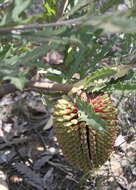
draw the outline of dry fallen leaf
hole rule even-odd
[[[44,130],[46,130],[50,129],[53,125],[53,117],[51,115],[50,117],[45,126],[44,125]]]
[[[113,69],[118,72],[116,73],[114,78],[116,78],[114,79],[120,78],[128,74],[128,73],[133,67],[133,65],[129,64],[131,65],[121,65],[123,64],[116,66],[117,67],[112,67],[112,69]]]
[[[46,56],[45,57],[44,55],[43,60],[45,64],[54,65],[59,65],[63,63],[64,56],[63,53],[53,50],[52,50],[46,54],[48,55]]]

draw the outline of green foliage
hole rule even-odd
[[[56,12],[55,9],[52,8],[47,1],[46,1],[44,5],[44,6],[47,10],[47,14],[50,15],[48,16],[55,15]],[[53,5],[57,4],[56,3],[56,2],[57,1],[53,0],[49,2]]]
[[[69,5],[73,5],[75,6],[71,6],[71,8],[69,12],[65,15],[65,17],[75,15],[73,14],[78,14],[79,11],[80,13],[80,17],[82,14],[82,13],[86,12],[87,8],[87,6],[92,4],[92,1],[88,0],[83,0],[85,1],[79,0],[74,2],[73,0],[74,4],[72,3]]]
[[[95,1],[85,0],[74,0],[64,1],[48,0],[43,2],[43,11],[31,14],[31,8],[35,6],[34,1],[28,0],[12,0],[6,1],[2,0],[0,3],[4,8],[0,8],[0,82],[10,82],[16,85],[19,90],[23,90],[24,86],[29,80],[27,76],[30,68],[34,66],[39,70],[43,69],[46,73],[41,76],[52,81],[62,83],[73,83],[75,82],[73,78],[74,74],[78,73],[81,79],[85,79],[84,86],[87,90],[89,92],[109,91],[111,93],[115,90],[130,91],[135,89],[135,85],[136,79],[133,75],[126,79],[125,75],[130,75],[126,70],[123,74],[111,68],[123,64],[129,64],[132,59],[136,56],[136,23],[135,10],[136,2],[128,3],[129,9],[121,12],[117,8],[119,4],[123,3],[123,0],[115,1],[116,0],[110,1],[108,0],[100,6],[99,5],[100,0]],[[86,121],[90,123],[90,117],[92,118],[91,122],[97,127],[104,126],[104,124],[98,122],[99,118],[87,107],[78,100],[77,100],[81,111],[81,115],[86,117]],[[51,50],[55,50],[64,56],[62,64],[53,64],[49,61],[45,62],[42,60],[49,54]],[[45,24],[45,22],[49,22],[43,27],[37,24]],[[131,68],[135,74],[135,68],[135,65]],[[110,8],[114,9],[110,12]],[[105,69],[105,64],[108,66]],[[88,112],[91,116],[89,117]],[[51,24],[57,22],[53,25]]]
[[[134,83],[129,83],[131,82],[125,83],[120,83],[122,82],[118,83],[113,86],[114,88],[115,89],[121,91],[135,91],[136,89],[136,84]]]
[[[105,68],[103,69],[97,70],[97,71],[90,75],[91,76],[87,78],[84,84],[85,88],[87,88],[91,86],[94,86],[98,84],[98,85],[104,83],[108,81],[112,78],[114,78],[114,76],[116,72],[115,70],[109,68]]]
[[[124,2],[124,0],[117,0],[119,1],[114,0],[110,1],[112,0],[109,0],[104,3],[103,4],[100,10],[102,13],[103,13],[111,8],[112,8],[116,5],[118,5]]]
[[[85,121],[87,125],[88,125],[95,129],[96,130],[103,132],[106,131],[106,123],[105,121],[101,119],[101,115],[99,113],[99,115],[94,112],[90,105],[87,104],[89,103],[80,100],[79,98],[76,98],[76,103],[78,107],[78,113],[80,116],[80,117],[79,121]]]
[[[23,14],[21,17],[21,12],[22,14],[24,10],[30,5],[31,1],[32,0],[14,0],[9,7],[8,12],[5,14],[4,15],[0,23],[0,27],[2,25],[14,25],[12,24],[17,23],[20,22],[23,18]]]
[[[12,85],[13,83],[19,90],[23,90],[24,86],[27,81],[28,80],[24,77],[26,76],[21,75],[23,76],[19,76],[15,77],[8,75],[10,76],[4,77],[4,80],[10,80]]]
[[[47,0],[46,2],[45,0],[44,6],[43,4],[45,11],[45,13],[44,14],[48,22],[50,22],[56,19],[55,18],[54,16],[56,15],[57,11],[57,1],[55,0]]]

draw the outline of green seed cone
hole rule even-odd
[[[86,121],[79,121],[78,109],[76,105],[69,101],[64,99],[59,100],[55,108],[54,114],[55,118],[55,126],[54,128],[56,136],[65,157],[68,161],[76,167],[82,169],[86,171],[92,169],[100,167],[108,159],[111,152],[112,152],[114,143],[117,135],[117,110],[114,105],[114,104],[110,98],[107,94],[97,96],[96,98],[91,98],[85,99],[88,103],[93,109],[95,113],[101,114],[101,119],[105,120],[107,124],[106,128],[107,130],[103,132],[96,130],[90,126],[86,125]],[[81,97],[82,101],[84,99]]]

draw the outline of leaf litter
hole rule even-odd
[[[2,97],[0,104],[0,158],[1,170],[3,173],[6,190],[27,190],[80,190],[98,189],[105,190],[113,189],[118,190],[124,189],[131,190],[136,189],[136,164],[135,166],[136,158],[136,145],[135,132],[132,136],[131,126],[127,131],[121,132],[115,146],[115,150],[108,161],[97,171],[90,171],[89,176],[85,184],[81,187],[79,187],[80,179],[83,175],[82,171],[73,168],[64,158],[53,132],[52,126],[45,127],[50,119],[51,117],[51,112],[49,108],[43,104],[38,93],[31,91],[22,94],[18,92]],[[133,100],[134,95],[127,100],[130,107]],[[125,110],[125,105],[121,106],[120,110]],[[123,117],[124,111],[121,118],[121,112],[120,115],[120,120],[124,121]],[[128,140],[129,131],[132,137]],[[132,107],[134,111],[134,102]]]

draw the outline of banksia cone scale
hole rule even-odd
[[[117,110],[114,104],[108,95],[109,94],[103,94],[94,98],[81,96],[81,100],[87,102],[91,107],[95,113],[100,115],[102,120],[106,121],[107,126],[106,124],[105,129],[107,130],[101,131],[91,126],[87,125],[85,121],[79,121],[80,116],[78,112],[78,106],[68,100],[62,99],[58,100],[58,102],[55,107],[54,113],[55,119],[55,126],[54,128],[56,136],[61,148],[64,155],[67,160],[76,167],[82,169],[86,171],[90,169],[98,168],[108,159],[111,152],[112,152],[117,133]]]

